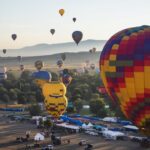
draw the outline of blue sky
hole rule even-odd
[[[150,0],[0,0],[0,49],[6,48],[19,48],[32,45],[39,43],[50,43],[48,44],[57,43],[68,42],[72,41],[71,35],[74,30],[80,30],[84,33],[83,40],[90,39],[95,39],[99,40],[104,39],[108,39],[112,35],[118,31],[125,28],[135,26],[144,25],[150,25]],[[64,8],[66,12],[62,18],[58,13],[60,8]],[[16,41],[12,41],[11,36],[12,33],[17,33],[18,37]],[[56,29],[56,34],[52,37],[49,31],[52,27]],[[72,18],[77,17],[77,22],[73,24]]]

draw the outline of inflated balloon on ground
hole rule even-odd
[[[108,93],[112,97],[113,101],[120,105],[123,112],[127,118],[133,121],[133,123],[145,131],[145,133],[150,134],[150,26],[141,26],[137,27],[125,29],[117,33],[110,38],[104,47],[100,57],[100,65],[101,77]]]

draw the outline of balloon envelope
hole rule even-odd
[[[60,55],[62,56],[61,57],[64,62],[66,59],[66,54],[64,53]]]
[[[3,53],[6,54],[7,50],[5,49],[3,49]]]
[[[7,79],[7,68],[4,66],[0,66],[0,80]]]
[[[23,71],[24,71],[25,68],[24,65],[20,65],[20,70]]]
[[[66,95],[66,88],[64,84],[60,82],[49,82],[51,83],[47,83],[43,85],[42,90],[44,97],[45,97],[44,101],[46,108],[46,109],[50,115],[51,115],[56,118],[60,118],[58,117],[63,114],[65,111],[67,107],[68,103],[67,99],[65,95]]]
[[[93,71],[95,68],[95,64],[91,64],[90,67]]]
[[[91,53],[94,51],[91,49],[88,51]]]
[[[96,48],[95,47],[91,50],[95,53],[96,52]]]
[[[15,40],[16,40],[17,36],[16,34],[12,34],[12,39]]]
[[[37,70],[41,70],[43,68],[44,64],[41,60],[37,60],[35,63],[35,67]]]
[[[60,69],[63,65],[63,61],[62,60],[58,60],[57,63],[57,64]]]
[[[53,36],[55,32],[55,29],[51,29],[50,31]]]
[[[64,84],[65,85],[67,86],[71,83],[72,79],[71,75],[69,74],[69,70],[68,69],[64,69],[62,75],[61,76],[61,80]]]
[[[38,72],[33,72],[32,77],[35,81],[37,85],[39,85],[41,88],[45,83],[49,83],[47,82],[51,81],[52,76],[50,75],[52,74],[47,71],[36,71]]]
[[[22,57],[20,56],[17,57],[17,58],[20,63],[22,61]]]
[[[73,21],[76,22],[76,18],[73,18]]]
[[[59,12],[60,15],[63,16],[65,12],[65,10],[64,9],[60,9]]]
[[[72,37],[76,44],[78,45],[81,40],[82,40],[83,34],[81,31],[75,31],[72,33]]]
[[[139,127],[144,129],[150,136],[150,26],[141,26],[139,27],[129,28],[119,32],[112,36],[108,41],[104,47],[100,57],[100,70],[102,80],[109,95],[112,97],[113,101],[120,105],[121,108],[126,117],[133,121],[135,125]]]

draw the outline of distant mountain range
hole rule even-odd
[[[24,57],[25,56],[37,56],[50,55],[58,53],[69,52],[83,52],[88,51],[94,47],[97,48],[97,51],[101,51],[103,47],[106,42],[105,40],[87,40],[80,42],[78,46],[73,42],[64,43],[52,44],[39,44],[31,46],[29,46],[19,49],[8,49],[6,54],[5,56],[13,57],[20,55]],[[2,56],[4,56],[3,53]]]
[[[61,53],[65,53],[66,54],[66,58],[65,62],[64,62],[66,66],[81,66],[87,60],[91,61],[89,62],[94,64],[98,65],[98,64],[100,53],[103,47],[106,42],[105,40],[85,40],[87,41],[82,41],[78,47],[75,43],[71,42],[70,43],[52,44],[40,44],[33,46],[25,47],[21,49],[19,49],[13,50],[15,49],[8,50],[4,58],[2,56],[0,59],[0,65],[5,65],[8,67],[15,67],[19,65],[17,58],[18,55],[22,55],[22,64],[24,64],[26,66],[34,67],[34,63],[36,60],[40,60],[44,61],[45,65],[49,67],[57,67],[56,62],[58,61],[57,60],[61,59]],[[89,51],[90,48],[91,50],[94,46],[97,50],[97,52],[91,54]]]

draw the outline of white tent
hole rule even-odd
[[[84,124],[82,124],[82,128],[85,128],[83,129],[87,128],[87,126],[84,122]]]
[[[39,133],[37,133],[34,138],[35,141],[43,141],[45,139],[43,135]]]
[[[118,139],[116,138],[118,137],[125,136],[125,134],[121,132],[116,131],[112,131],[108,130],[107,131],[103,131],[102,133],[104,137],[114,140]]]
[[[56,126],[58,126],[71,129],[79,130],[81,128],[78,126],[65,123],[60,123],[62,124],[56,124]]]
[[[107,117],[103,118],[103,121],[110,122],[112,122],[116,123],[117,121],[116,117]]]
[[[93,124],[89,122],[87,126],[87,127],[92,128],[93,126]]]

